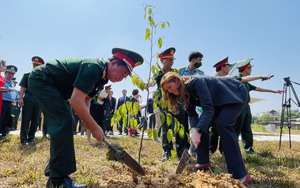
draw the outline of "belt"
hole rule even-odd
[[[10,103],[10,105],[13,101],[2,100],[4,101],[2,102]]]

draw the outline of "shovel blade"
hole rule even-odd
[[[117,156],[118,160],[120,160],[124,163],[132,170],[136,173],[143,176],[145,175],[145,173],[143,169],[140,164],[136,161],[125,151],[124,150],[120,151],[112,145],[110,143],[109,144],[105,138],[104,140],[104,142],[113,153]]]
[[[176,170],[176,174],[178,174],[182,173],[182,172],[187,164],[188,164],[190,160],[190,155],[189,157],[188,151],[189,150],[185,149],[177,166]]]
[[[145,174],[144,170],[143,169],[140,164],[129,155],[126,151],[122,151],[122,156],[121,160],[132,170],[138,174],[142,176],[146,175]]]

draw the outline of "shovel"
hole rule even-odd
[[[188,152],[188,151],[189,150],[185,149],[182,155],[178,165],[177,164],[176,173],[177,174],[183,173],[182,172],[187,164],[189,163],[190,159]]]
[[[107,141],[104,137],[103,141],[108,147],[116,156],[118,160],[123,162],[124,163],[132,170],[136,173],[142,176],[146,175],[143,169],[140,164],[131,157],[127,152],[123,150],[121,151],[115,148],[114,146],[107,142]]]

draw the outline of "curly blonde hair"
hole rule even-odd
[[[180,103],[183,103],[184,107],[188,107],[189,95],[186,89],[185,84],[189,82],[190,81],[192,77],[188,76],[181,76],[177,73],[173,72],[167,72],[162,78],[160,83],[162,92],[162,100],[170,101],[169,102],[168,109],[171,113],[176,114],[179,112],[178,107]],[[164,85],[167,83],[174,82],[177,80],[179,80],[178,91],[179,89],[179,95],[174,95],[173,93],[169,93],[168,91],[164,89]]]

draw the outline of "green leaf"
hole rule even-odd
[[[154,128],[153,131],[153,139],[156,140],[157,140],[158,136],[158,132],[157,128]]]
[[[138,114],[139,108],[139,104],[136,102],[134,102],[133,105],[133,114],[136,115]]]
[[[164,29],[166,25],[164,21],[161,25],[161,29]]]
[[[189,141],[190,143],[190,137],[189,133],[186,133],[188,143]]]
[[[165,114],[161,112],[160,115],[161,123],[164,124],[165,122]]]
[[[149,40],[150,38],[151,32],[149,28],[147,28],[145,32],[145,40]]]
[[[162,38],[160,37],[158,41],[158,48],[161,48],[162,46]]]
[[[156,109],[157,107],[157,102],[155,100],[153,103],[153,109]]]
[[[176,158],[176,154],[174,150],[169,151],[171,152],[171,158],[174,159]]]
[[[167,125],[168,126],[170,126],[172,122],[173,117],[172,116],[172,115],[168,113],[167,116],[167,121],[166,119]]]
[[[168,107],[168,102],[163,100],[162,102],[161,100],[161,107],[165,109],[166,108]]]
[[[130,113],[128,114],[132,113],[132,102],[128,101],[127,100],[125,104],[127,111],[127,113]]]
[[[152,133],[153,133],[152,129],[148,129],[147,131],[147,135],[150,140],[152,137]]]
[[[123,115],[127,114],[127,111],[126,104],[124,104],[121,106],[121,110],[120,113],[125,114]]]
[[[168,21],[166,22],[169,27],[170,27],[170,23]]]
[[[111,119],[111,125],[115,125],[116,121],[116,116],[114,114],[113,117]]]
[[[137,76],[135,79],[135,83],[138,87],[139,82],[142,80]]]
[[[174,131],[175,136],[178,132],[180,128],[180,122],[175,118],[174,119],[175,121],[174,125],[175,123],[174,130]]]
[[[132,75],[132,78],[131,79],[133,84],[136,85],[136,81],[137,75]]]
[[[140,79],[138,80],[138,84],[137,84],[140,90],[141,89],[143,92],[144,90],[145,86],[144,82]]]
[[[178,74],[179,74],[179,70],[177,69],[173,69],[172,73],[173,72],[174,72]]]
[[[167,134],[167,141],[170,143],[171,142],[173,137],[173,133],[172,129],[168,129]]]
[[[148,14],[151,15],[152,13],[152,9],[150,7],[148,10]]]
[[[179,135],[181,139],[182,138],[183,139],[185,135],[184,125],[183,127],[182,124],[179,131]]]
[[[153,65],[152,64],[151,69],[152,74],[156,74],[156,67]]]
[[[151,26],[155,26],[155,23],[151,16],[148,17],[148,21],[150,25]]]
[[[137,129],[138,127],[138,123],[137,119],[133,118],[133,125],[134,129]]]

